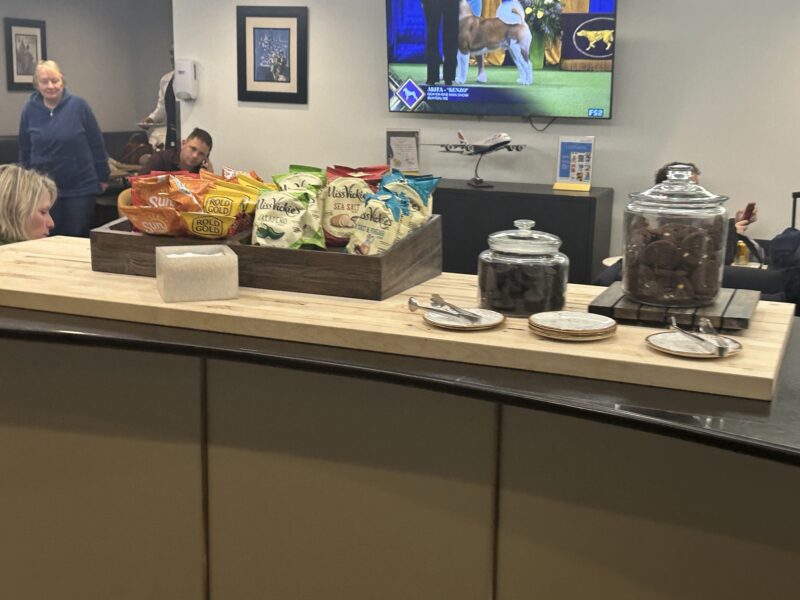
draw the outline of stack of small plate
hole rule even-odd
[[[605,339],[615,334],[617,326],[616,321],[612,318],[592,313],[572,311],[553,311],[538,313],[530,316],[528,320],[530,329],[539,336],[566,341],[589,341]]]

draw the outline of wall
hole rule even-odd
[[[156,102],[159,78],[170,69],[169,46],[172,41],[172,16],[170,0],[141,0],[135,3],[122,0],[81,0],[77,2],[65,2],[58,0],[3,0],[2,17],[44,20],[46,24],[47,57],[57,61],[63,70],[71,92],[83,97],[90,103],[103,131],[135,130],[135,123],[153,109]],[[20,111],[30,92],[6,91],[5,39],[0,47],[0,58],[3,83],[0,87],[0,135],[17,135]]]
[[[796,102],[800,85],[792,40],[800,22],[800,7],[795,0],[773,0],[769,9],[735,10],[730,0],[619,1],[613,119],[607,122],[558,120],[543,133],[535,132],[526,121],[493,118],[415,117],[388,114],[386,96],[385,3],[379,0],[352,0],[343,11],[341,3],[328,0],[281,1],[278,5],[305,4],[310,10],[310,85],[308,105],[298,106],[237,101],[235,8],[239,1],[223,0],[214,3],[173,0],[176,53],[200,62],[200,98],[182,106],[183,127],[202,126],[216,136],[213,164],[255,169],[266,176],[284,170],[290,161],[321,165],[332,163],[371,164],[384,161],[386,128],[420,128],[423,144],[451,141],[460,128],[472,139],[504,130],[517,142],[529,145],[525,152],[490,156],[481,164],[481,175],[487,179],[550,183],[554,178],[558,135],[596,135],[594,185],[614,187],[616,196],[611,253],[619,250],[621,216],[627,194],[650,186],[653,172],[664,162],[681,159],[700,164],[703,184],[712,191],[730,196],[733,210],[752,200],[760,202],[759,222],[750,229],[754,237],[769,237],[789,224],[791,191],[800,188],[795,174]],[[470,178],[474,160],[438,152],[437,147],[423,146],[423,169],[445,177]]]

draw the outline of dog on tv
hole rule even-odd
[[[518,70],[517,84],[530,86],[533,82],[533,70],[529,52],[532,34],[524,18],[517,24],[508,24],[496,17],[483,19],[474,15],[467,0],[459,0],[459,29],[457,67],[455,83],[466,84],[470,56],[475,56],[478,66],[477,82],[485,84],[487,80],[483,56],[488,52],[499,49],[505,50],[509,52]]]

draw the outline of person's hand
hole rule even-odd
[[[736,220],[735,225],[736,233],[740,235],[744,235],[750,222],[747,220]],[[741,216],[737,212],[737,219]]]
[[[100,184],[101,192],[105,192],[108,188],[109,187],[109,183],[107,182],[101,182]]]
[[[752,214],[749,220],[743,220],[745,209],[739,209],[736,213],[735,220],[738,233],[739,222],[743,221],[746,225],[755,222],[757,219],[758,208],[757,205],[754,209]]]

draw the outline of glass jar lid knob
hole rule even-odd
[[[522,232],[527,233],[534,229],[536,223],[534,220],[526,219],[518,219],[513,222],[514,226]]]

